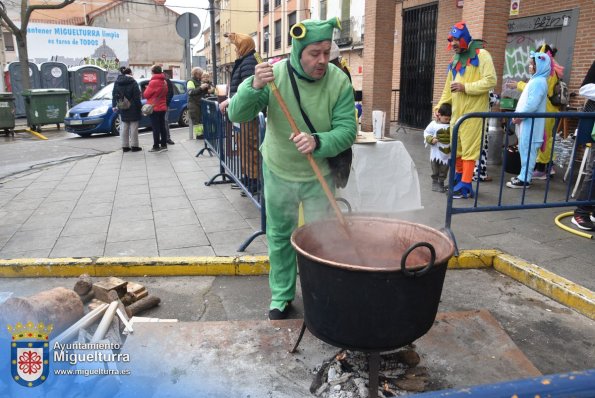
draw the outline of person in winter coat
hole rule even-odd
[[[586,161],[585,176],[581,184],[580,190],[576,200],[579,201],[591,201],[595,200],[595,179],[593,178],[595,170],[595,125],[592,119],[584,119],[579,122],[577,139],[580,142],[585,139],[592,144],[589,152],[589,156]],[[574,214],[571,222],[580,229],[594,231],[595,229],[595,205],[581,204],[574,210]],[[581,85],[579,95],[583,96],[588,99],[583,109],[586,112],[595,112],[595,60],[591,66]]]
[[[530,188],[533,175],[533,171],[537,158],[537,153],[541,146],[546,144],[547,136],[545,129],[545,120],[542,118],[513,118],[513,123],[521,126],[518,136],[521,165],[521,170],[518,176],[511,178],[511,181],[507,182],[506,186],[510,188]],[[515,110],[516,113],[529,112],[545,112],[548,89],[547,79],[550,75],[551,61],[549,55],[545,53],[538,53],[531,51],[530,56],[529,70],[532,75],[520,97]]]
[[[139,123],[142,116],[141,111],[142,104],[140,90],[137,82],[132,76],[132,70],[128,67],[121,67],[119,75],[114,84],[112,95],[112,107],[115,112],[119,112],[121,121],[120,128],[120,136],[123,152],[135,152],[143,150],[139,145],[138,133]]]
[[[199,67],[194,67],[191,72],[191,78],[187,83],[188,104],[187,102],[189,114],[193,124],[194,132],[197,138],[202,138],[203,132],[201,113],[201,103],[202,99],[208,92],[210,88],[209,84],[202,82],[203,70]]]
[[[148,152],[156,152],[167,151],[167,132],[165,126],[165,117],[167,109],[166,101],[168,89],[162,69],[160,65],[154,65],[151,69],[152,75],[151,79],[144,93],[144,96],[149,104],[153,105],[153,111],[150,115],[151,122],[153,133],[153,148]]]
[[[446,82],[440,99],[434,109],[435,114],[443,103],[448,103],[452,105],[451,134],[457,121],[465,114],[475,112],[487,112],[489,108],[489,91],[494,88],[497,82],[497,78],[491,54],[483,48],[482,40],[473,40],[465,22],[458,22],[451,28],[448,38],[449,44],[447,49],[452,49],[455,53],[449,65]],[[472,180],[476,161],[480,157],[482,129],[482,118],[471,118],[462,123],[458,130],[454,185],[451,189],[454,199],[464,199],[473,197]]]
[[[253,195],[258,191],[258,180],[260,172],[259,145],[259,124],[258,119],[245,123],[241,123],[239,136],[237,141],[240,157],[242,180],[243,183]],[[247,78],[254,75],[255,69],[257,63],[254,57],[255,51],[255,44],[252,37],[241,33],[226,33],[224,34],[236,48],[236,54],[237,58],[232,69],[230,83],[230,98],[232,98],[237,92],[239,85]],[[229,103],[230,99],[227,99],[220,104],[220,110],[224,113]]]
[[[333,18],[326,21],[304,20],[291,27],[292,43],[290,58],[282,60],[272,65],[267,62],[257,64],[254,76],[248,78],[241,83],[227,110],[229,119],[234,122],[246,122],[254,119],[263,108],[268,106],[266,132],[261,148],[263,160],[264,194],[267,221],[266,230],[270,263],[269,284],[271,291],[271,301],[269,307],[269,319],[274,320],[287,318],[295,296],[297,271],[296,253],[290,242],[291,234],[298,225],[299,203],[303,204],[305,222],[328,217],[329,202],[306,155],[311,155],[330,187],[334,188],[334,177],[328,160],[351,147],[357,135],[357,126],[354,110],[353,88],[348,78],[338,67],[328,63],[334,28],[340,28],[339,19]],[[268,84],[274,81],[286,103],[300,132],[293,133],[287,118]],[[292,75],[301,98],[301,106],[316,131],[313,135],[301,113],[291,82]]]

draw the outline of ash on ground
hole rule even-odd
[[[342,350],[332,358],[325,362],[315,369],[316,376],[310,387],[310,392],[319,397],[328,398],[368,398],[369,368],[368,355],[362,352],[346,350]],[[419,366],[420,356],[413,350],[414,345],[403,349],[380,354],[378,398],[383,398],[404,396],[411,393],[424,392],[429,386],[429,378],[427,369]]]

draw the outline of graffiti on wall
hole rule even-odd
[[[536,40],[534,38],[522,33],[517,34],[508,34],[504,65],[502,90],[501,95],[504,97],[516,98],[520,95],[515,88],[513,83],[522,80],[527,81],[530,77],[528,70],[528,64],[530,52],[533,51],[545,41],[544,38]]]

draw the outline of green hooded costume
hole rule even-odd
[[[289,140],[292,130],[269,86],[259,90],[252,88],[253,76],[244,81],[231,101],[228,110],[229,119],[234,122],[244,122],[254,119],[263,108],[268,106],[266,134],[262,145],[264,188],[267,222],[267,240],[269,249],[270,271],[269,279],[272,296],[270,309],[284,310],[286,304],[294,299],[297,267],[295,251],[290,243],[290,236],[297,226],[299,203],[303,203],[305,221],[309,222],[328,214],[329,203],[306,156],[298,152],[294,143]],[[305,20],[291,27],[292,45],[290,63],[294,70],[302,107],[317,131],[320,146],[311,154],[331,187],[332,179],[327,160],[350,147],[355,141],[357,130],[354,108],[353,88],[348,78],[336,65],[329,64],[323,77],[315,81],[305,73],[300,62],[302,52],[309,44],[332,40],[333,30],[340,27],[338,19],[333,18],[326,21]],[[292,88],[285,59],[275,64],[273,70],[277,87],[300,131],[310,132],[302,116]]]

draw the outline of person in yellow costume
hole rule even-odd
[[[452,49],[455,53],[449,65],[447,77],[441,98],[434,109],[435,114],[443,103],[447,103],[452,105],[451,132],[459,119],[465,114],[475,112],[487,112],[489,108],[489,91],[496,86],[497,78],[491,55],[483,47],[483,41],[473,40],[464,22],[458,22],[452,28],[448,37],[449,44],[448,49]],[[475,164],[480,155],[481,148],[482,118],[470,118],[461,124],[458,131],[454,186],[450,191],[456,199],[473,197],[472,181]]]
[[[553,176],[553,165],[551,165],[552,158],[551,153],[553,141],[553,131],[555,123],[555,118],[547,118],[545,122],[546,141],[544,146],[538,151],[537,161],[532,178],[543,180],[547,179],[548,174],[545,168],[549,168],[549,174]],[[564,67],[560,65],[555,61],[554,57],[558,50],[551,47],[547,44],[544,44],[539,48],[539,52],[549,54],[551,65],[551,69],[549,77],[547,78],[548,90],[546,101],[546,108],[545,112],[559,112],[560,108],[552,103],[550,99],[554,94],[554,89],[559,80],[563,77],[564,71]],[[528,83],[520,81],[515,84],[518,91],[523,91]]]

